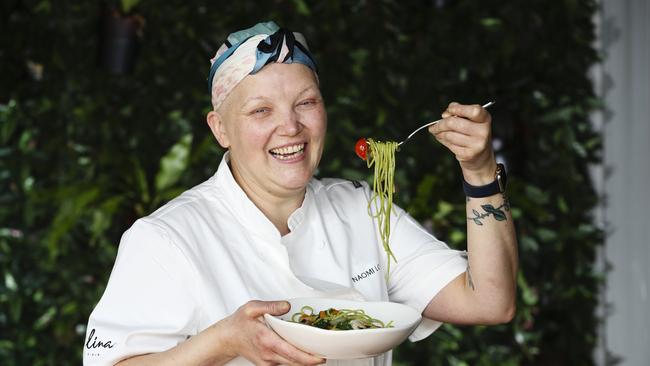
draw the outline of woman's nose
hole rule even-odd
[[[284,114],[281,118],[280,124],[278,132],[283,135],[292,136],[296,135],[301,132],[303,126],[299,119],[299,115],[295,111],[291,110]]]

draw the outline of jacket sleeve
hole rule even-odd
[[[112,365],[124,359],[137,355],[164,351],[182,342],[198,332],[199,304],[196,273],[180,249],[171,242],[164,229],[155,223],[140,219],[123,236],[118,250],[118,254],[104,294],[90,316],[83,347],[83,355],[84,365]]]

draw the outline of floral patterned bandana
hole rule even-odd
[[[230,34],[211,60],[212,65],[208,79],[208,84],[211,95],[211,100],[214,110],[217,110],[236,85],[248,75],[257,73],[264,66],[272,62],[283,63],[299,63],[305,65],[317,73],[317,66],[308,49],[306,41],[303,35],[299,33],[295,33],[279,27],[275,22],[259,23],[250,28]]]

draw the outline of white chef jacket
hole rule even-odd
[[[249,300],[281,300],[295,297],[332,296],[403,303],[421,312],[438,291],[465,270],[467,265],[462,252],[452,250],[424,230],[412,217],[395,205],[391,218],[390,244],[398,262],[392,263],[388,282],[385,277],[386,257],[375,220],[368,215],[368,203],[371,192],[367,184],[338,179],[311,179],[302,206],[289,217],[288,224],[291,232],[283,236],[246,195],[231,175],[226,154],[214,176],[171,201],[149,216],[139,219],[122,237],[115,264],[103,296],[90,316],[83,352],[84,365],[110,365],[134,355],[161,352],[173,347],[234,312]],[[391,352],[376,357],[359,360],[327,360],[330,365],[361,365],[390,366]],[[425,319],[409,338],[414,341],[427,337],[439,326],[439,322]],[[252,365],[246,359],[238,357],[228,365]]]

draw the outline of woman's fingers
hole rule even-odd
[[[324,363],[324,359],[315,356],[302,351],[290,344],[283,340],[278,336],[276,334],[277,340],[273,346],[273,350],[280,356],[292,362],[292,364],[305,365],[316,365]]]
[[[484,140],[476,139],[469,136],[454,132],[444,132],[436,135],[436,139],[454,154],[459,162],[465,162],[470,161],[481,154],[485,149],[485,144]]]
[[[462,105],[458,103],[452,102],[442,114],[443,119],[439,122],[429,127],[429,131],[436,139],[450,150],[461,164],[462,169],[476,170],[480,169],[485,165],[490,162],[493,155],[491,145],[491,116],[485,109],[479,105]]]
[[[467,135],[471,135],[482,134],[482,130],[484,130],[487,126],[476,123],[460,117],[455,116],[451,116],[441,120],[441,121],[429,127],[430,132],[435,135],[441,132],[452,131],[462,133]]]
[[[285,301],[260,301],[254,300],[248,302],[239,308],[232,317],[238,334],[237,353],[258,364],[267,365],[316,365],[324,363],[323,359],[302,351],[288,343],[265,325],[261,317],[266,313],[274,315],[286,314],[290,308],[290,304]]]
[[[267,332],[261,331],[258,340],[260,350],[260,356],[264,362],[292,365],[316,365],[324,363],[323,359],[302,351],[285,341],[272,331],[267,328]]]
[[[476,104],[470,105],[466,105],[460,104],[456,102],[451,102],[448,106],[445,112],[451,115],[456,116],[463,117],[472,121],[481,123],[489,121],[490,117],[489,112],[484,108],[480,105]]]
[[[434,135],[437,140],[442,143],[449,148],[450,147],[458,146],[459,147],[470,147],[475,144],[475,140],[472,136],[453,131],[444,131],[438,133]]]
[[[489,125],[475,123],[459,117],[449,117],[430,127],[429,130],[439,141],[444,140],[448,140],[463,146],[472,147],[470,146],[480,147],[484,147],[490,138],[490,130]]]

